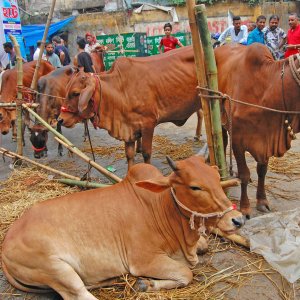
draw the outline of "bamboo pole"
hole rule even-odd
[[[59,133],[53,128],[36,113],[25,104],[23,104],[23,107],[29,111],[36,119],[50,131],[63,142],[70,147],[71,151],[79,156],[89,163],[92,162],[88,156],[83,153],[76,147],[65,137],[61,134]],[[122,179],[113,174],[108,171],[104,168],[94,162],[91,164],[95,169],[97,165],[97,170],[99,171],[111,181],[112,181],[113,183],[118,182]]]
[[[86,155],[82,155],[83,153],[76,151],[74,151],[74,148],[70,146],[66,143],[57,137],[55,137],[56,140],[70,151],[78,156],[88,163],[100,172],[107,177],[110,177],[113,181],[113,183],[120,182],[122,179],[117,176],[114,174],[108,171],[104,168],[93,161],[88,157]]]
[[[17,105],[17,104],[12,102],[10,103],[0,103],[0,107],[9,108],[15,109]],[[39,104],[37,103],[33,103],[29,105],[34,108],[35,108],[39,106]]]
[[[215,228],[211,230],[212,233],[218,235],[220,237],[226,238],[227,239],[235,243],[243,246],[249,249],[250,249],[250,241],[244,237],[241,236],[237,234],[227,235],[222,232],[217,228]]]
[[[218,91],[218,85],[217,68],[211,41],[210,33],[208,29],[207,23],[206,10],[205,5],[202,4],[195,6],[195,10],[196,18],[200,34],[201,41],[203,46],[205,60],[205,64],[208,78],[208,87],[213,90]],[[222,133],[221,118],[220,105],[219,100],[215,99],[210,100],[211,116],[212,130],[213,142],[216,164],[219,168],[222,180],[228,178],[228,173],[225,156],[224,149]]]
[[[61,134],[59,133],[53,128],[35,112],[31,109],[30,110],[29,106],[26,104],[21,105],[27,110],[43,125],[64,143],[69,146],[71,151],[79,156],[89,163],[95,168],[97,167],[98,172],[99,171],[105,176],[112,182],[115,183],[121,181],[122,179],[107,170],[96,163],[91,161],[89,157],[83,153],[76,147],[65,137]]]
[[[99,188],[108,187],[112,185],[103,184],[94,182],[82,181],[67,179],[59,179],[55,180],[57,181],[64,184],[73,186],[77,186],[85,188]]]
[[[17,68],[17,102],[16,106],[17,122],[17,152],[19,155],[23,155],[23,145],[22,126],[22,103],[21,103],[23,96],[22,98],[23,77],[23,62],[20,50],[20,47],[14,35],[9,35],[10,38],[14,46],[15,54],[16,52]]]
[[[229,187],[235,186],[239,186],[240,184],[240,180],[238,179],[231,179],[229,180],[221,181],[220,183],[223,189],[225,189]]]
[[[10,157],[17,157],[18,159],[26,161],[34,165],[44,169],[51,172],[62,176],[73,180],[80,180],[80,178],[78,177],[73,176],[63,172],[44,165],[36,162],[28,158],[13,152],[7,150],[7,149],[0,147],[0,152],[3,155]]]
[[[34,73],[31,84],[31,89],[36,90],[37,84],[38,74],[42,57],[44,51],[46,39],[47,38],[50,25],[52,18],[53,13],[55,6],[56,0],[52,0],[52,1],[49,13],[45,27],[45,29],[42,40],[39,54]]]
[[[198,83],[201,87],[207,87],[207,80],[205,70],[204,58],[202,45],[199,37],[199,33],[197,27],[195,15],[195,0],[187,0],[186,2],[188,13],[192,39],[192,43],[194,51],[195,62],[196,66],[196,72]],[[215,165],[216,163],[214,154],[212,133],[210,113],[210,108],[209,103],[207,99],[201,97],[201,102],[204,118],[206,133],[209,152],[210,161],[211,165]]]

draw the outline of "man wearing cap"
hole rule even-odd
[[[85,36],[86,42],[88,43],[86,43],[84,51],[90,54],[95,51],[95,50],[98,46],[100,48],[101,46],[97,41],[95,36],[88,32],[87,32]]]

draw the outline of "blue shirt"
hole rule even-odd
[[[264,33],[260,30],[257,28],[256,28],[251,32],[249,33],[247,41],[247,45],[249,45],[256,42],[257,43],[265,44],[264,35]]]

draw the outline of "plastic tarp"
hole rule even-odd
[[[34,25],[23,25],[22,28],[23,36],[25,40],[26,46],[26,47],[35,46],[36,46],[36,42],[39,40],[42,40],[45,28],[45,24],[38,24]],[[52,24],[50,25],[48,33],[48,37],[54,34],[60,30],[62,28],[67,25],[76,18],[73,16],[71,17],[66,19]]]
[[[300,278],[300,210],[298,207],[297,209],[273,213],[254,218],[246,222],[246,225],[241,230],[241,235],[248,237],[250,241],[250,250],[263,256],[268,263],[291,283],[293,283]]]
[[[156,9],[164,11],[171,14],[172,18],[173,18],[173,22],[178,23],[179,21],[177,13],[175,8],[173,7],[169,7],[158,5],[156,5],[148,3],[141,3],[141,6],[133,11],[135,12],[133,13],[138,13],[138,14],[142,13],[143,10],[147,11],[148,10],[154,10]]]

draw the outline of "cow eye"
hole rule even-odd
[[[78,92],[73,92],[73,96],[76,97],[80,95],[80,93]]]
[[[199,187],[195,186],[190,186],[190,189],[194,191],[201,190],[203,190]]]

